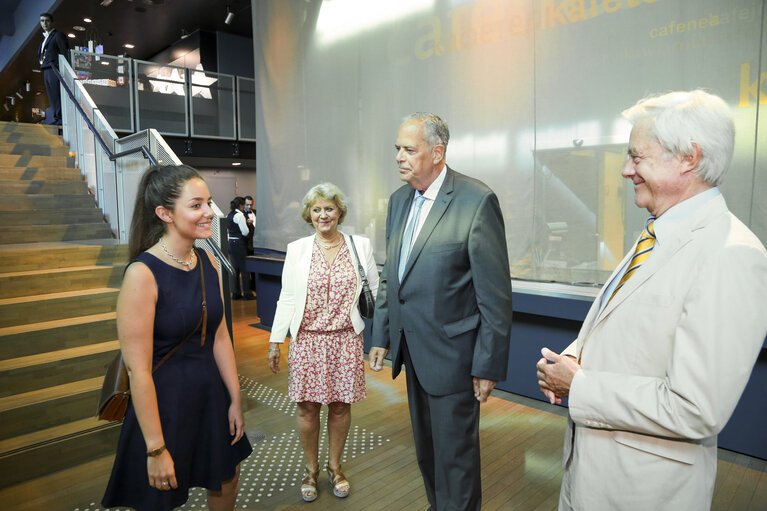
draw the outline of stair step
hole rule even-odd
[[[115,311],[119,290],[112,288],[96,288],[85,290],[30,296],[0,299],[0,328],[43,322],[110,312]]]
[[[69,148],[59,144],[53,145],[38,140],[34,143],[16,142],[10,142],[6,140],[0,140],[0,154],[30,155],[51,156],[69,156]]]
[[[23,181],[34,180],[63,180],[82,181],[81,171],[77,168],[59,167],[0,167],[0,179],[5,180],[19,180]]]
[[[92,195],[76,194],[39,194],[35,195],[27,194],[7,194],[0,197],[0,211],[28,210],[33,209],[51,209],[58,210],[72,208],[81,208],[96,207],[95,199]]]
[[[58,350],[69,349],[98,344],[114,340],[117,336],[116,315],[113,311],[92,315],[46,321],[31,324],[11,326],[0,328],[0,362],[21,357],[32,356]]]
[[[0,360],[0,398],[15,394],[24,393],[70,382],[74,380],[93,378],[104,374],[106,365],[110,362],[119,349],[119,341],[114,340],[100,343],[4,360]]]
[[[27,155],[18,155],[0,154],[0,166],[23,167],[74,167],[74,159],[68,156],[49,156]]]
[[[68,223],[96,223],[105,221],[100,209],[92,208],[74,208],[58,210],[48,209],[50,210],[41,209],[14,211],[0,211],[0,225],[9,226],[19,226],[23,225],[27,226],[40,225],[60,225]]]
[[[20,123],[8,121],[0,121],[0,134],[19,133],[23,133],[34,134],[40,136],[57,136],[59,127],[58,126],[41,124]]]
[[[88,418],[0,441],[0,488],[6,487],[83,463],[114,453],[122,423],[100,421],[94,418]]]
[[[0,194],[24,194],[28,195],[49,194],[88,194],[88,184],[84,181],[80,181],[32,180],[17,181],[0,180]]]
[[[64,224],[59,225],[13,226],[6,226],[0,227],[0,244],[8,244],[27,243],[41,241],[47,242],[54,241],[82,240],[107,238],[113,234],[109,225],[102,220],[96,223]]]
[[[0,438],[8,438],[90,417],[95,415],[103,379],[102,375],[97,377],[67,383],[33,391],[0,398]]]
[[[107,455],[81,464],[63,468],[58,471],[35,478],[26,480],[20,483],[0,490],[0,502],[4,503],[5,509],[17,511],[38,511],[42,510],[51,511],[56,510],[71,511],[72,507],[63,507],[61,495],[83,495],[86,499],[94,496],[94,484],[100,490],[106,486],[115,458],[114,450]],[[91,509],[99,508],[94,501],[101,497],[99,493],[92,501]],[[68,498],[69,502],[77,499]]]
[[[119,287],[122,280],[123,266],[81,266],[79,267],[28,271],[0,274],[0,286],[3,290],[3,295],[8,298],[86,289],[100,287]]]
[[[87,241],[39,243],[11,245],[0,245],[0,272],[18,272],[38,270],[42,268],[55,269],[60,268],[97,265],[102,266],[121,265],[127,263],[128,245],[112,239]],[[11,296],[4,293],[4,297]]]

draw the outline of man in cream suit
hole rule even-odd
[[[370,365],[373,370],[380,370],[388,347],[392,352],[392,376],[396,379],[404,362],[407,379],[408,399],[418,461],[431,510],[479,510],[481,501],[479,437],[479,403],[485,401],[497,382],[506,376],[512,310],[510,277],[503,219],[497,197],[486,185],[446,167],[445,154],[449,139],[448,126],[434,114],[412,114],[400,127],[395,145],[400,177],[406,184],[393,193],[389,200],[386,229],[387,256],[380,280],[374,319]]]
[[[595,301],[576,340],[560,356],[544,348],[537,366],[539,386],[553,403],[569,395],[569,417],[564,449],[565,472],[560,495],[559,510],[705,510],[711,506],[717,463],[717,436],[734,410],[767,334],[767,316],[760,310],[767,294],[767,252],[753,233],[729,212],[718,187],[731,161],[734,143],[734,128],[731,111],[719,97],[700,91],[676,92],[640,101],[623,113],[633,124],[623,176],[634,183],[635,203],[651,213],[640,240],[621,263]]]

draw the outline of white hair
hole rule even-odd
[[[720,97],[701,90],[675,92],[644,98],[621,114],[635,125],[641,119],[649,118],[653,122],[650,133],[671,155],[687,156],[694,153],[693,143],[701,148],[701,158],[695,172],[705,182],[715,186],[721,183],[732,159],[734,148],[734,137],[735,131],[732,113],[729,107]]]

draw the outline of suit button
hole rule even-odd
[[[405,302],[405,300],[403,299],[399,299],[399,303],[402,304],[406,303]]]

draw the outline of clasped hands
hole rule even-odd
[[[536,363],[538,384],[542,392],[552,404],[562,404],[562,398],[569,396],[570,386],[575,374],[581,368],[573,357],[566,355],[560,355],[544,347],[541,351],[543,357]]]

